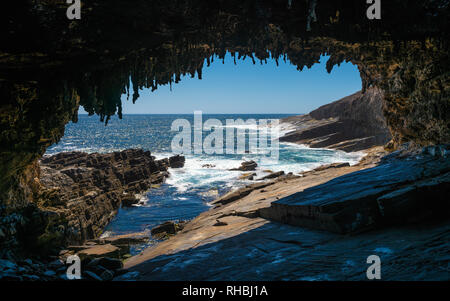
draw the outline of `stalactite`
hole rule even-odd
[[[310,0],[309,3],[309,8],[307,18],[307,22],[306,31],[311,31],[311,22],[317,22],[316,10],[317,0]]]

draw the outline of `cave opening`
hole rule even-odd
[[[175,84],[175,75],[164,84],[151,88],[142,87],[135,89],[131,78],[128,90],[140,95],[133,102],[128,92],[120,96],[120,104],[116,104],[121,113],[106,120],[106,127],[102,127],[94,113],[88,114],[81,104],[79,108],[77,120],[66,125],[66,133],[59,142],[49,147],[46,154],[53,154],[60,151],[73,150],[75,144],[92,145],[92,147],[81,147],[81,150],[102,152],[134,147],[129,139],[116,147],[111,146],[118,142],[117,137],[123,132],[131,133],[143,131],[143,128],[137,128],[129,124],[130,120],[138,115],[149,115],[149,119],[141,122],[152,123],[152,118],[161,123],[162,117],[158,115],[192,115],[196,110],[208,115],[225,115],[221,119],[235,116],[243,119],[268,117],[283,118],[299,115],[305,115],[321,107],[344,98],[358,93],[362,86],[360,74],[357,66],[349,62],[344,62],[332,70],[327,69],[330,56],[324,54],[313,64],[307,68],[296,67],[288,58],[261,60],[257,62],[252,58],[237,58],[229,52],[221,59],[214,56],[205,60],[201,80],[196,79],[192,74],[181,76]],[[158,148],[158,143],[151,139],[140,138],[140,145],[146,144],[146,149]],[[319,119],[340,117],[326,114]],[[360,120],[355,126],[366,126],[364,120]],[[165,131],[170,132],[170,121],[164,127]],[[93,133],[86,133],[88,128],[90,132],[95,129],[95,139],[91,139]],[[172,133],[164,136],[164,140],[173,137]],[[349,111],[346,116],[339,116],[343,119],[350,118]],[[377,106],[379,112],[381,116],[381,106]],[[347,105],[348,112],[352,105]]]
[[[357,92],[362,86],[360,75],[357,66],[345,61],[328,74],[326,64],[331,56],[323,54],[314,65],[301,71],[287,59],[276,60],[272,58],[265,61],[255,62],[250,58],[242,58],[238,60],[229,53],[222,59],[215,57],[208,68],[205,58],[201,81],[188,74],[181,77],[179,82],[175,84],[170,83],[159,87],[155,90],[143,87],[139,92],[139,98],[134,104],[125,94],[121,96],[123,114],[191,114],[196,110],[200,110],[206,113],[217,114],[221,113],[236,114],[274,113],[297,114],[305,114],[321,106]],[[87,113],[81,108],[80,113]],[[129,90],[133,90],[132,83]]]
[[[368,19],[366,1],[300,0],[201,1],[197,0],[157,1],[83,1],[82,20],[66,20],[66,6],[59,1],[16,1],[6,17],[0,52],[0,154],[0,258],[21,264],[23,256],[57,254],[61,249],[74,243],[83,248],[107,232],[115,234],[146,230],[171,218],[177,222],[163,225],[158,229],[172,235],[187,225],[182,222],[208,209],[208,202],[216,208],[205,215],[208,221],[195,231],[193,236],[202,237],[202,233],[215,233],[206,240],[194,242],[190,252],[177,252],[171,259],[189,262],[195,257],[204,258],[198,278],[211,280],[222,272],[210,267],[216,261],[197,253],[205,242],[213,247],[226,241],[240,249],[221,249],[220,257],[248,259],[241,246],[260,245],[260,237],[275,250],[284,250],[287,245],[308,250],[328,248],[330,256],[308,261],[295,250],[290,257],[283,255],[278,274],[270,268],[267,277],[277,279],[306,279],[291,269],[308,270],[312,261],[326,265],[316,276],[335,274],[345,262],[350,280],[364,274],[349,263],[361,260],[346,251],[336,257],[337,246],[355,239],[368,251],[366,241],[374,241],[369,250],[394,250],[395,258],[383,262],[384,267],[390,265],[395,279],[415,279],[430,275],[430,279],[445,279],[445,270],[431,276],[427,271],[438,271],[447,248],[445,243],[435,247],[437,236],[446,242],[448,227],[421,232],[426,237],[417,241],[418,230],[409,232],[412,245],[404,244],[404,232],[382,231],[368,239],[364,236],[344,237],[341,242],[327,239],[331,244],[314,243],[317,232],[308,240],[306,227],[342,234],[361,232],[398,224],[417,223],[440,215],[448,219],[449,121],[449,0],[392,0],[382,5],[382,20]],[[168,124],[163,108],[168,112],[191,114],[200,108],[208,114],[221,113],[257,113],[284,120],[295,127],[281,138],[279,160],[262,162],[246,153],[236,157],[199,155],[171,156],[168,145],[150,144],[171,131],[161,125]],[[271,92],[299,95],[306,90],[291,81],[306,74],[304,68],[316,68],[324,53],[329,56],[324,69],[329,71],[346,61],[356,65],[358,88],[343,95],[327,97],[322,104],[343,97],[340,101],[324,105],[320,109],[290,106],[309,102],[293,99],[285,104],[260,100],[277,98]],[[253,63],[282,64],[284,58],[304,72],[289,76],[274,70],[268,81],[258,78],[264,71],[242,78],[245,72],[238,70],[222,79],[223,99],[208,96],[201,105],[203,86],[191,95],[198,103],[161,97],[172,84],[176,94],[192,84],[201,85],[209,80],[208,68],[214,56],[214,66],[220,66],[221,60]],[[244,100],[231,93],[240,91],[229,84],[236,79],[234,86],[248,87],[249,79],[259,83],[260,95],[247,95]],[[398,267],[395,257],[415,258],[411,250],[424,250],[421,267],[408,259]],[[315,81],[323,86],[308,85],[317,94],[335,90],[330,83]],[[359,148],[366,149],[372,145],[381,145],[357,164]],[[142,256],[126,262],[126,268],[141,265],[143,258],[152,266],[151,257]],[[257,276],[243,261],[234,261],[251,278]],[[253,250],[271,264],[276,257],[257,248]],[[43,156],[49,147],[50,151],[83,150],[54,156]],[[143,112],[154,113],[150,120],[159,127],[149,128],[147,115],[130,114]],[[252,236],[254,221],[266,223]],[[148,279],[161,277],[161,273],[148,273],[143,264]],[[78,107],[95,116],[78,115]],[[236,222],[248,225],[231,231]],[[203,78],[207,81],[187,80],[186,76]],[[137,149],[118,151],[129,147],[147,149],[152,152]],[[303,116],[278,116],[294,112]],[[293,232],[300,234],[295,241],[289,234]],[[172,270],[171,277],[182,275]],[[290,85],[285,88],[277,80]],[[340,273],[335,279],[347,277]]]
[[[246,139],[244,152],[212,154],[183,153],[187,161],[182,169],[170,169],[170,176],[161,184],[140,196],[137,205],[122,207],[115,218],[104,229],[103,236],[127,234],[149,230],[162,223],[173,220],[180,221],[191,219],[208,209],[208,202],[236,188],[251,184],[253,180],[289,173],[294,176],[326,164],[356,164],[363,156],[359,149],[353,149],[356,138],[362,147],[367,147],[362,143],[366,137],[355,132],[356,137],[348,137],[348,127],[363,128],[366,121],[351,120],[348,114],[354,106],[364,105],[367,100],[360,93],[362,82],[357,66],[346,61],[329,73],[326,67],[330,56],[322,55],[315,64],[300,71],[288,59],[277,62],[273,59],[256,63],[250,58],[235,61],[229,52],[222,60],[212,60],[209,67],[203,67],[201,80],[189,75],[180,78],[179,83],[158,86],[153,92],[151,88],[139,89],[139,98],[134,102],[124,93],[121,98],[122,117],[112,116],[105,127],[96,115],[90,116],[80,107],[77,123],[69,123],[60,142],[48,149],[46,155],[55,155],[61,152],[80,151],[90,153],[108,153],[140,148],[151,153],[158,161],[174,155],[171,142],[176,134],[171,128],[173,121],[184,118],[194,125],[194,111],[202,110],[204,120],[218,119],[225,134],[228,120],[281,120],[281,135],[294,131],[290,119],[304,117],[321,106],[326,108],[316,112],[326,115],[308,119],[305,123],[314,125],[310,131],[303,132],[303,136],[313,135],[311,142],[314,148],[306,147],[306,139],[301,143],[296,143],[294,134],[279,144],[279,152],[277,160],[260,156],[249,151],[254,128],[246,124],[233,126],[233,133],[244,126]],[[243,162],[255,162],[257,166],[252,172],[231,171]],[[342,116],[330,115],[326,107],[337,100],[335,107],[345,107],[339,112]],[[325,147],[347,141],[334,150]],[[211,131],[206,131],[202,139],[206,138]],[[228,144],[227,140],[223,145],[224,150]],[[322,134],[313,132],[322,129]],[[339,140],[328,139],[335,136]],[[315,145],[319,139],[321,145]],[[44,177],[49,176],[46,170]],[[134,90],[131,83],[130,90]]]

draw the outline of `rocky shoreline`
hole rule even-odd
[[[277,178],[249,185],[220,197],[211,203],[214,207],[191,221],[177,235],[126,260],[124,266],[127,272],[115,279],[120,280],[169,280],[170,274],[173,280],[196,280],[243,279],[259,280],[258,273],[248,273],[252,270],[275,269],[269,262],[251,260],[252,264],[240,258],[248,258],[249,253],[255,252],[269,258],[280,258],[277,268],[280,274],[266,275],[264,279],[276,279],[290,269],[292,262],[282,259],[290,257],[278,250],[286,250],[286,244],[291,245],[289,252],[297,253],[296,248],[304,249],[308,245],[303,240],[318,236],[327,236],[327,240],[361,244],[357,239],[364,237],[398,235],[388,227],[398,225],[404,227],[425,224],[431,220],[435,222],[448,220],[448,202],[445,198],[449,191],[450,171],[448,164],[449,146],[441,146],[421,148],[405,144],[400,150],[391,154],[378,147],[367,151],[367,155],[357,165],[335,164],[320,167],[312,171],[296,174],[281,175]],[[422,255],[434,265],[441,263],[446,247],[445,239],[436,244],[433,255]],[[419,233],[425,242],[433,239],[437,233],[448,233],[439,226]],[[317,233],[316,228],[338,233],[351,233],[357,236],[353,239],[341,235]],[[216,254],[219,249],[223,260],[216,264],[203,259]],[[432,279],[441,279],[443,275],[436,270],[435,274],[421,270]],[[219,272],[225,264],[236,271],[223,274]],[[424,202],[423,194],[429,194],[432,201]],[[411,275],[402,274],[405,279],[418,279]],[[406,228],[404,233],[415,233],[413,228]],[[206,270],[199,271],[195,266],[207,266]],[[190,263],[188,268],[181,268],[185,261]],[[422,241],[417,241],[417,248],[423,248]],[[352,256],[345,252],[340,256]],[[178,262],[181,267],[175,266],[173,262]],[[395,261],[387,264],[395,266]],[[288,239],[293,235],[299,238]],[[376,229],[385,229],[379,233]],[[340,195],[354,196],[349,198]]]
[[[78,152],[62,153],[44,158],[40,161],[41,175],[39,180],[41,185],[42,196],[38,201],[39,207],[53,213],[58,219],[65,221],[65,231],[63,235],[67,243],[76,243],[80,244],[89,239],[94,239],[99,237],[105,227],[115,215],[120,206],[131,206],[139,203],[140,194],[157,187],[169,176],[168,168],[179,168],[184,166],[184,156],[175,156],[167,159],[157,160],[152,156],[150,152],[139,149],[131,149],[107,154],[90,154]],[[57,227],[61,227],[61,223],[55,222]]]
[[[366,150],[366,155],[357,165],[337,164],[323,165],[313,170],[296,174],[280,172],[272,173],[267,177],[253,180],[253,184],[229,192],[210,203],[213,207],[187,223],[167,222],[147,232],[101,238],[87,230],[95,224],[99,234],[121,202],[118,195],[128,198],[130,194],[149,189],[156,183],[161,183],[168,175],[167,168],[171,166],[182,167],[185,158],[177,157],[157,161],[147,152],[140,150],[130,150],[109,154],[66,153],[44,158],[41,162],[41,185],[47,189],[56,189],[49,183],[61,185],[54,193],[52,207],[45,208],[63,216],[62,199],[68,205],[67,196],[73,196],[75,182],[78,189],[85,188],[76,208],[81,207],[85,210],[71,210],[71,215],[67,215],[66,220],[78,220],[77,229],[83,236],[71,237],[73,244],[69,245],[57,255],[48,257],[43,261],[36,259],[1,259],[0,272],[3,280],[66,280],[66,257],[76,254],[82,259],[83,279],[98,281],[121,280],[169,280],[168,275],[180,280],[189,279],[204,280],[206,276],[189,268],[190,273],[176,276],[180,270],[169,262],[187,262],[209,256],[216,245],[220,245],[221,252],[227,256],[247,256],[244,251],[257,243],[258,248],[285,250],[286,232],[299,234],[301,239],[311,229],[318,229],[341,234],[352,233],[356,238],[365,233],[395,225],[422,224],[431,218],[445,221],[448,217],[448,202],[445,198],[449,191],[450,175],[449,157],[450,149],[449,145],[421,148],[406,143],[398,152],[390,153],[379,147]],[[107,183],[114,183],[113,179],[119,182],[106,187],[116,187],[116,194],[97,194],[87,202],[88,190],[95,188],[99,191]],[[148,244],[151,236],[159,240],[159,244],[151,244],[141,253],[135,256],[129,256],[131,246]],[[241,169],[243,173],[254,167],[253,162],[244,162]],[[114,206],[97,206],[114,195],[110,201],[119,204]],[[297,252],[295,245],[305,247],[301,241],[287,240],[294,246],[292,252]],[[436,233],[431,230],[420,234],[427,239]],[[264,269],[267,263],[261,262],[251,267]],[[433,201],[423,202],[423,194],[428,194]],[[441,243],[433,256],[441,257]],[[265,242],[260,246],[261,231],[264,231]],[[245,246],[242,251],[234,249],[236,244]],[[208,273],[212,275],[219,267],[213,267]],[[277,251],[270,251],[272,256],[280,256]],[[161,274],[156,271],[161,269],[167,271]],[[235,269],[240,270],[237,265],[233,263]],[[92,217],[86,220],[87,213]]]
[[[138,203],[140,195],[151,189],[155,189],[170,176],[168,168],[182,168],[186,159],[182,156],[176,156],[156,161],[149,151],[130,149],[106,154],[74,152],[62,153],[45,157],[36,165],[37,175],[33,180],[35,189],[33,204],[35,213],[31,216],[35,219],[27,222],[35,226],[33,231],[28,230],[25,237],[14,231],[7,231],[3,220],[0,227],[5,239],[8,234],[10,240],[17,240],[11,244],[11,249],[2,248],[0,267],[0,279],[34,279],[36,275],[42,279],[54,279],[65,275],[63,259],[70,254],[76,254],[90,259],[98,257],[112,257],[119,260],[129,253],[129,243],[137,240],[131,237],[110,238],[106,240],[98,240],[107,224],[114,218],[121,206],[131,206]],[[20,240],[22,247],[26,247],[27,254],[19,252],[20,256],[15,255],[15,248]],[[34,255],[35,259],[28,260],[34,264],[28,264],[22,259]],[[38,259],[41,254],[45,260]],[[48,263],[49,258],[54,260]],[[111,275],[107,271],[105,275]]]

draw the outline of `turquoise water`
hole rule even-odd
[[[209,208],[208,203],[219,195],[251,182],[238,179],[242,172],[227,170],[237,167],[245,160],[255,160],[258,164],[257,177],[267,174],[267,170],[298,173],[325,164],[339,162],[348,162],[355,165],[361,157],[362,153],[346,153],[339,151],[320,149],[310,149],[304,146],[286,143],[280,143],[278,160],[271,159],[260,155],[248,154],[199,155],[187,154],[185,167],[181,169],[170,169],[171,176],[167,180],[159,189],[154,189],[142,196],[143,205],[127,208],[122,208],[116,217],[105,230],[105,235],[130,233],[150,229],[156,225],[168,220],[186,220],[191,219]],[[193,115],[124,115],[122,121],[114,116],[107,126],[100,122],[97,116],[80,115],[78,123],[69,123],[66,128],[65,135],[59,143],[49,148],[46,154],[53,154],[66,151],[103,152],[119,151],[129,148],[141,148],[151,151],[154,156],[159,159],[173,155],[171,151],[171,140],[178,132],[170,131],[173,120],[181,118],[186,119],[193,125]],[[212,115],[204,114],[203,121],[212,118],[218,119],[225,125],[227,119],[278,119],[289,116],[280,114]],[[289,131],[289,127],[282,124],[279,128],[281,133]],[[213,168],[204,168],[205,164],[213,165]],[[253,127],[248,127],[248,131],[255,131]]]

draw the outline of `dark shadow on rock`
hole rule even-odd
[[[248,281],[291,280],[367,280],[366,271],[369,266],[366,262],[368,256],[376,255],[380,256],[382,267],[382,280],[448,280],[448,249],[450,245],[450,220],[438,223],[430,223],[412,226],[392,228],[353,236],[337,235],[321,231],[310,230],[272,222],[258,228],[233,237],[172,254],[159,256],[131,268],[128,273],[115,280],[179,280],[183,281],[194,280],[221,280],[225,281],[242,280]]]

